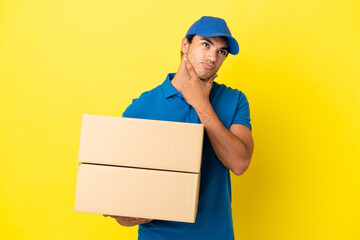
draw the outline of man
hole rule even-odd
[[[150,91],[144,93],[129,106],[123,114],[123,117],[139,118],[183,122],[202,123],[205,128],[198,209],[195,223],[187,223],[146,219],[115,216],[111,216],[124,226],[134,226],[139,224],[139,239],[166,239],[173,240],[180,239],[229,240],[234,238],[231,204],[231,193],[230,170],[236,175],[242,175],[249,166],[254,146],[251,131],[249,105],[245,95],[241,92],[216,83],[217,72],[229,53],[235,55],[239,52],[238,43],[231,35],[226,23],[223,19],[205,16],[194,23],[182,40],[181,49],[182,60],[176,74],[169,73],[164,83]]]

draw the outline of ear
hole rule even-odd
[[[187,38],[185,36],[182,40],[181,46],[181,50],[185,55],[188,51],[189,45],[190,45]]]

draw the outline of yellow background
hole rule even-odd
[[[129,103],[141,93],[162,83],[167,73],[176,71],[180,60],[180,42],[190,25],[204,14],[225,18],[240,46],[240,55],[228,57],[220,71],[217,81],[239,89],[245,93],[250,103],[255,150],[250,169],[240,177],[232,176],[234,224],[236,239],[360,239],[360,93],[360,3],[356,0],[297,0],[293,1],[273,0],[150,1],[2,0],[0,4],[0,146],[1,150],[0,199],[0,239],[136,239],[138,227],[128,228],[122,227],[113,220],[99,215],[74,212],[74,206],[81,113],[120,116]]]

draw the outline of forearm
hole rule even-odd
[[[237,175],[240,175],[245,172],[249,165],[251,159],[252,153],[252,149],[247,146],[241,139],[236,136],[223,125],[219,119],[216,113],[209,102],[195,108],[201,121],[205,128],[206,132],[208,136],[213,149],[217,156],[224,166],[228,168]]]

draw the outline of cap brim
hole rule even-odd
[[[226,37],[228,41],[229,49],[229,53],[233,55],[237,55],[239,52],[239,47],[238,43],[234,37],[227,35],[223,33],[201,33],[201,36],[200,34],[196,34],[203,37],[214,37],[219,36]]]

